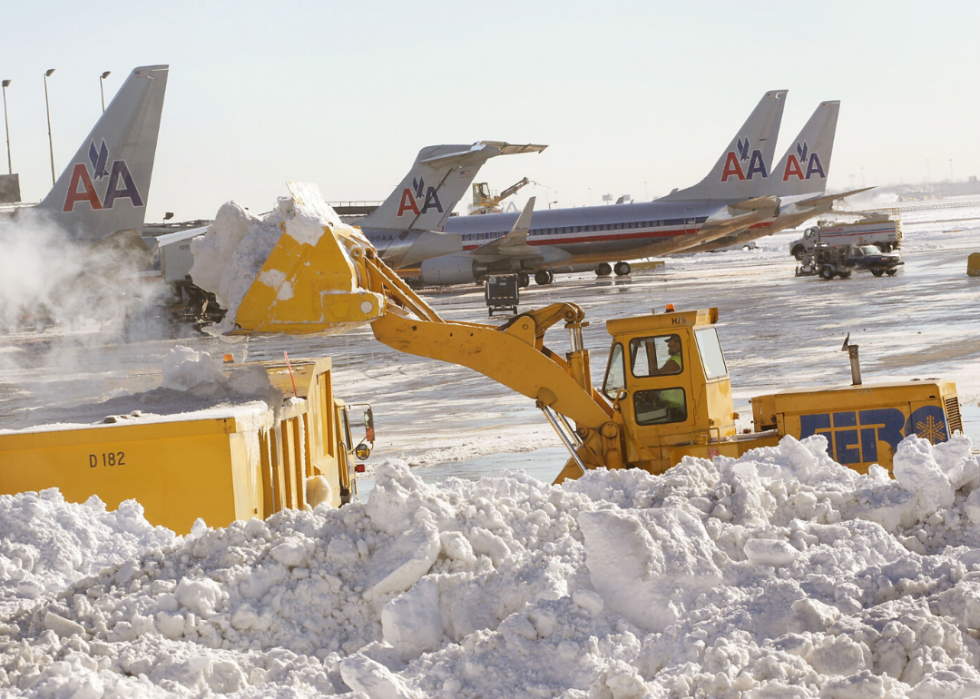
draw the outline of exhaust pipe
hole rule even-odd
[[[862,385],[859,356],[859,345],[849,344],[849,332],[841,349],[848,352],[850,361],[852,378],[852,385],[857,386]]]

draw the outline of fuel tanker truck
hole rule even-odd
[[[753,448],[775,445],[785,434],[801,439],[818,433],[826,436],[831,457],[863,473],[875,462],[890,470],[895,449],[903,438],[913,433],[937,444],[962,428],[954,383],[934,380],[868,385],[861,383],[856,345],[845,346],[852,358],[852,385],[819,389],[792,389],[751,399],[754,430],[738,434],[728,369],[716,329],[717,308],[663,311],[605,322],[611,341],[605,374],[599,387],[593,386],[589,351],[583,344],[584,312],[574,303],[558,303],[520,314],[500,326],[445,320],[388,267],[358,229],[340,224],[324,224],[314,234],[309,230],[310,213],[325,208],[315,188],[292,184],[293,208],[280,224],[281,234],[258,271],[226,323],[231,334],[281,333],[295,334],[340,332],[369,323],[377,340],[399,351],[466,366],[535,401],[571,454],[556,482],[582,475],[588,468],[640,468],[659,475],[686,457],[738,456]],[[569,334],[571,350],[562,356],[545,345],[546,331],[560,323]]]

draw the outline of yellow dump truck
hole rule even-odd
[[[949,382],[914,382],[876,386],[855,384],[838,388],[797,390],[753,399],[754,432],[738,435],[727,366],[716,331],[717,309],[656,313],[606,322],[613,342],[601,391],[592,386],[589,351],[583,347],[584,313],[575,304],[561,303],[523,313],[501,326],[445,321],[380,260],[371,244],[355,228],[325,225],[318,239],[291,231],[287,220],[279,241],[239,305],[236,332],[328,333],[369,322],[377,339],[399,351],[467,366],[534,400],[572,454],[558,480],[581,475],[587,468],[640,468],[659,474],[686,456],[738,456],[752,448],[776,444],[782,436],[827,435],[832,457],[861,471],[875,462],[890,468],[892,454],[899,441],[913,432],[937,444],[961,427],[955,386]],[[558,321],[569,331],[571,350],[562,357],[544,344],[545,332]],[[295,206],[305,206],[304,195],[294,192]]]
[[[83,502],[95,494],[112,510],[124,500],[135,499],[144,506],[147,520],[182,534],[189,532],[195,520],[202,517],[210,527],[225,526],[237,519],[264,518],[285,508],[301,508],[326,502],[336,507],[357,497],[356,460],[368,457],[368,445],[353,443],[348,406],[333,395],[330,359],[259,363],[285,398],[281,406],[268,406],[260,401],[165,419],[142,418],[59,430],[49,426],[0,435],[0,494],[11,494],[57,487],[68,501]],[[367,405],[365,442],[374,441],[372,412]]]

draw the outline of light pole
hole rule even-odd
[[[44,80],[46,107],[48,128],[51,163],[52,185],[56,184],[56,179],[53,148],[53,140],[51,130],[50,112],[49,103],[47,83],[47,78],[55,72],[55,69],[48,69],[44,74]]]
[[[104,88],[104,81],[111,73],[111,71],[106,71],[101,74],[100,79],[100,91],[102,99],[102,106],[103,114],[105,111]]]
[[[953,172],[952,159],[949,159],[950,173],[950,182],[954,181],[953,180]]]
[[[6,88],[10,85],[11,81],[10,79],[4,79],[2,82],[3,95],[4,111],[8,158],[8,174],[12,174],[12,168],[9,133],[9,123],[7,113]]]

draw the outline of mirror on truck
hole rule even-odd
[[[370,405],[366,404],[352,404],[347,408],[364,407],[363,422],[365,430],[364,438],[354,447],[354,452],[358,459],[365,459],[369,457],[375,441],[375,433],[373,411]]]
[[[817,229],[812,227],[805,230],[804,237],[808,239],[812,239],[816,234]]]
[[[366,433],[366,441],[373,443],[375,440],[375,434],[373,416],[373,412],[370,406],[364,411],[364,421]]]

